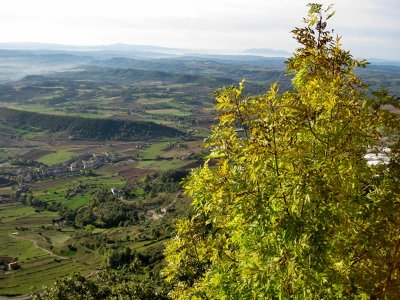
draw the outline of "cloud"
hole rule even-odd
[[[121,0],[78,0],[3,0],[0,15],[0,42],[25,41],[52,42],[70,44],[102,44],[122,42],[129,43],[154,44],[173,47],[224,49],[271,48],[293,51],[296,46],[291,39],[290,31],[295,26],[301,26],[302,17],[306,14],[308,0],[282,0],[278,1],[262,0],[245,1],[241,0],[149,0],[143,1]],[[336,17],[332,19],[332,25],[339,34],[344,36],[345,45],[351,45],[352,50],[362,53],[368,52],[367,57],[400,58],[396,50],[390,44],[400,38],[400,22],[398,16],[398,3],[394,0],[373,1],[369,0],[335,0]],[[379,43],[379,47],[365,45],[366,40],[370,43]],[[332,0],[322,0],[321,3],[330,4]]]

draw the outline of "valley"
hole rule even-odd
[[[204,143],[215,122],[213,92],[225,85],[236,84],[246,77],[246,93],[264,93],[269,85],[278,80],[282,91],[289,90],[292,78],[284,72],[284,58],[266,58],[249,56],[157,57],[139,58],[119,52],[113,54],[93,51],[46,54],[38,51],[9,51],[0,51],[0,176],[0,259],[4,258],[0,272],[0,295],[7,296],[25,295],[38,292],[58,278],[78,272],[89,278],[108,268],[119,269],[137,259],[147,276],[156,280],[163,261],[163,244],[174,234],[174,218],[190,214],[190,200],[182,191],[181,182],[193,167],[202,166],[209,150]],[[396,96],[400,96],[400,67],[396,65],[373,65],[359,73],[374,88],[384,85]],[[31,74],[20,71],[38,57],[36,68]],[[19,60],[12,75],[7,67],[16,56]],[[13,267],[9,265],[8,260],[17,264]]]

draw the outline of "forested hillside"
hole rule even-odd
[[[64,132],[71,135],[75,138],[79,138],[103,140],[115,139],[116,140],[130,140],[159,139],[165,137],[176,137],[183,133],[178,130],[151,122],[144,122],[128,121],[108,119],[99,119],[65,116],[60,116],[37,113],[23,111],[6,108],[0,108],[0,123],[9,126],[22,129],[45,130],[52,132]]]

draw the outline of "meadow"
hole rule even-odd
[[[41,157],[42,158],[37,159],[37,161],[47,165],[50,165],[61,164],[79,155],[76,154],[71,152],[59,151],[58,152],[52,153],[46,155]]]
[[[71,209],[75,209],[81,206],[87,205],[92,196],[99,190],[115,188],[122,188],[125,184],[124,178],[116,174],[104,174],[106,175],[88,176],[75,176],[65,177],[56,181],[51,180],[42,182],[38,182],[32,185],[33,195],[39,199],[48,202],[52,201],[60,203]],[[75,195],[69,197],[68,192],[74,189],[74,187],[82,187],[83,190]]]
[[[6,272],[0,270],[0,295],[11,295],[26,294],[36,290],[41,289],[43,285],[49,284],[59,277],[76,271],[80,271],[87,274],[94,269],[101,260],[101,256],[95,253],[88,254],[79,252],[73,257],[65,257],[60,252],[74,231],[71,227],[58,232],[52,225],[52,220],[58,218],[58,214],[46,211],[38,212],[34,208],[17,203],[11,204],[0,204],[0,239],[2,242],[0,245],[0,256],[12,256],[17,260],[21,267],[20,269]]]

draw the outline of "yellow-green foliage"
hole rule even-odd
[[[317,4],[311,4],[305,27],[293,30],[294,37],[302,45],[287,62],[287,68],[293,77],[293,91],[279,93],[278,84],[274,84],[266,94],[256,96],[244,95],[243,86],[222,88],[216,95],[219,123],[214,128],[207,144],[213,149],[209,157],[218,161],[216,168],[204,167],[193,172],[185,184],[186,191],[193,199],[193,217],[177,223],[177,234],[167,246],[165,276],[174,286],[172,297],[178,299],[373,299],[380,298],[397,299],[400,295],[400,204],[400,178],[399,143],[391,149],[391,162],[387,165],[369,166],[363,157],[369,149],[379,146],[381,133],[393,130],[398,118],[379,108],[381,104],[390,102],[390,97],[381,93],[369,98],[365,87],[354,72],[355,67],[364,67],[366,62],[354,60],[350,53],[341,49],[340,38],[334,39],[326,28],[326,21],[334,14]]]

